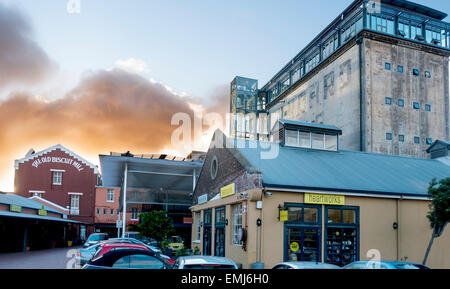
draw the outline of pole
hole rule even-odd
[[[123,208],[123,216],[122,233],[122,237],[125,238],[126,224],[126,215],[127,209],[126,211],[127,201],[127,183],[128,167],[127,163],[125,163],[124,176],[124,184],[123,189],[124,189]]]

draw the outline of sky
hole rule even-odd
[[[179,111],[193,117],[196,111],[227,113],[229,106],[229,83],[237,75],[258,79],[260,88],[354,0],[286,0],[280,1],[270,0],[158,0],[79,0],[81,10],[68,11],[67,5],[71,0],[0,0],[0,191],[13,191],[14,160],[23,157],[31,147],[38,151],[59,143],[98,165],[98,154],[117,152],[186,154],[192,147],[182,149],[171,147],[171,116]],[[434,0],[417,0],[422,4],[450,14],[450,1]],[[206,149],[214,126],[206,127],[199,141]]]

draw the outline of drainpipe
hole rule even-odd
[[[364,128],[363,121],[364,123],[363,114],[363,60],[362,62],[363,52],[362,48],[363,42],[363,38],[359,37],[356,41],[357,46],[358,44],[359,50],[359,62],[360,82],[360,96],[359,94],[360,102],[360,151],[365,151],[365,147],[363,143],[364,139],[363,135],[364,133]]]

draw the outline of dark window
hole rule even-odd
[[[162,269],[165,267],[164,266],[163,262],[154,257],[146,255],[131,255],[130,258],[130,264],[129,268],[132,269]]]
[[[420,144],[420,137],[414,137],[414,143],[416,144]]]
[[[385,104],[388,105],[392,105],[392,98],[388,97],[386,97],[385,100]]]
[[[427,138],[426,140],[426,144],[429,145],[431,145],[433,142],[431,138]]]
[[[413,75],[415,76],[419,76],[420,75],[420,71],[417,69],[413,69]]]
[[[420,103],[418,102],[413,102],[413,108],[416,109],[420,109]]]
[[[425,110],[429,112],[431,111],[431,105],[430,104],[426,104],[425,106]]]
[[[404,142],[405,140],[405,136],[403,135],[399,135],[399,140],[400,142]]]
[[[103,209],[103,214],[106,215],[107,213],[107,209]]]
[[[401,67],[400,64],[397,68],[397,71],[401,73],[403,73],[404,69],[402,65]]]
[[[431,72],[427,71],[425,71],[425,77],[427,78],[431,78]]]
[[[399,99],[398,102],[398,106],[400,107],[404,107],[404,100],[403,99]]]
[[[385,69],[387,70],[391,70],[391,63],[386,62],[385,65]]]
[[[388,141],[392,140],[392,133],[386,133],[386,140],[390,140]]]

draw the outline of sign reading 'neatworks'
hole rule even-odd
[[[32,164],[33,167],[38,168],[40,164],[47,163],[59,163],[71,165],[75,167],[78,171],[82,171],[84,169],[82,166],[82,164],[74,160],[69,158],[59,157],[43,157],[36,159]]]
[[[304,203],[309,204],[316,204],[335,205],[345,205],[345,196],[336,195],[332,195],[316,194],[305,193],[304,198]]]

